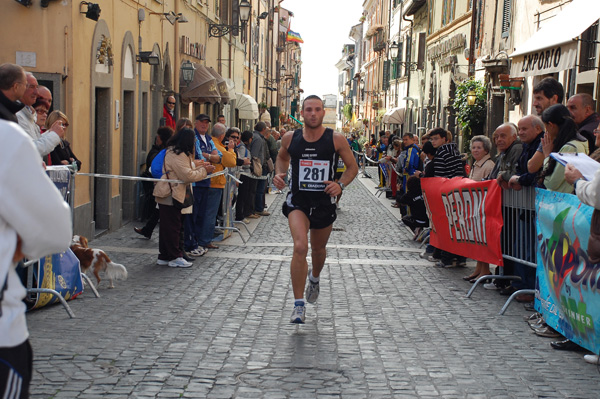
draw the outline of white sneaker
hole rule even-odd
[[[308,282],[305,293],[306,302],[313,304],[317,301],[319,295],[320,287],[319,282],[312,282],[309,277],[308,280]],[[309,275],[310,276],[312,269],[309,270]]]
[[[156,263],[158,265],[165,266],[163,265],[168,265],[169,263],[169,261],[168,260],[164,260],[158,259]]]
[[[186,254],[191,257],[199,257],[204,255],[207,251],[207,250],[202,247],[199,247],[191,251],[187,251]]]
[[[586,354],[588,355],[584,355],[584,358],[585,362],[596,365],[598,365],[600,359],[598,355],[592,354]]]
[[[291,316],[290,323],[297,324],[304,324],[305,322],[305,314],[306,310],[305,305],[302,304],[302,302],[297,302],[299,303],[295,303],[294,309]]]
[[[192,263],[188,262],[184,259],[181,257],[178,258],[171,261],[167,263],[169,267],[173,267],[186,268],[192,266]]]
[[[420,259],[421,258],[424,259],[428,259],[428,257],[432,254],[430,253],[425,251],[419,254]]]
[[[496,290],[499,288],[493,283],[487,283],[483,285],[484,288],[490,290]]]

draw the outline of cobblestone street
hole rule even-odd
[[[438,269],[418,256],[420,251],[410,232],[398,221],[399,211],[390,207],[391,201],[374,196],[374,180],[359,177],[345,191],[331,237],[318,303],[308,306],[305,326],[288,323],[293,301],[289,271],[292,248],[287,221],[280,211],[284,195],[269,195],[271,216],[251,222],[252,235],[245,246],[236,235],[227,239],[188,269],[175,269],[156,265],[158,230],[150,241],[138,238],[131,223],[118,231],[91,241],[91,247],[104,249],[114,261],[127,266],[129,280],[115,282],[116,288],[108,290],[106,281],[99,286],[100,298],[95,298],[90,289],[69,304],[78,318],[70,319],[60,304],[27,314],[35,361],[31,390],[33,398],[339,398],[598,398],[599,369],[584,362],[582,353],[557,351],[550,348],[551,339],[536,337],[522,317],[532,313],[514,302],[504,316],[497,315],[507,297],[478,287],[471,299],[464,297],[471,285],[460,278],[473,270],[472,262],[465,268]]]

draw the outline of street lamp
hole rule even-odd
[[[476,102],[477,96],[475,91],[473,90],[469,90],[467,94],[467,105],[470,106],[474,106]]]
[[[398,45],[395,41],[390,45],[389,51],[390,49],[390,57],[395,61],[393,61],[396,65],[400,65],[404,66],[410,70],[415,72],[418,68],[418,63],[416,62],[404,61],[399,61],[397,60],[399,53],[400,47],[399,43]]]
[[[186,85],[187,86],[193,81],[195,70],[193,63],[188,60],[187,60],[182,63],[182,64],[180,68],[182,73],[182,79]]]
[[[159,65],[160,61],[160,60],[159,56],[152,51],[140,51],[139,55],[137,55],[137,61],[141,63],[147,63],[150,65]]]
[[[251,4],[246,0],[241,0],[239,4],[239,18],[242,25],[209,24],[209,37],[221,37],[226,35],[231,32],[233,34],[238,36],[240,29],[244,29],[245,26],[249,19],[251,7]]]

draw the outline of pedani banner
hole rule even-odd
[[[503,224],[501,188],[495,180],[479,182],[459,177],[451,179],[441,178],[425,178],[421,179],[423,194],[432,229],[430,243],[437,248],[459,255],[494,264],[503,265],[501,246],[501,233]]]
[[[600,353],[600,309],[599,278],[600,264],[594,264],[590,261],[587,251],[593,208],[581,203],[575,195],[536,189],[537,231],[537,249],[536,294],[535,307],[544,317],[546,323],[570,340],[596,354]]]

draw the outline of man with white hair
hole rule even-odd
[[[494,169],[490,172],[489,179],[497,179],[498,183],[505,189],[508,188],[508,183],[510,179],[516,172],[517,163],[522,151],[522,144],[518,139],[518,131],[517,126],[513,123],[504,123],[497,128],[493,134],[493,140],[499,153]]]
[[[516,174],[511,177],[509,181],[510,188],[518,190],[523,186],[534,186],[537,175],[538,172],[530,173],[527,168],[527,163],[533,156],[537,150],[543,136],[545,127],[542,121],[538,116],[532,115],[528,115],[519,120],[518,125],[518,135],[523,146],[523,149],[518,161],[516,169]]]

